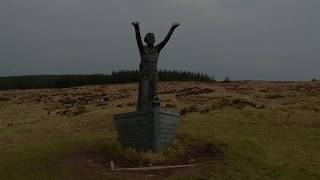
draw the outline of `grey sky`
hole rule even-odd
[[[226,75],[234,79],[289,80],[309,80],[313,78],[320,78],[320,0],[314,0],[160,0],[31,0],[0,0],[0,75],[51,74],[108,73],[113,70],[126,69],[137,69],[140,61],[133,30],[129,22],[136,20],[140,21],[142,36],[149,32],[154,32],[158,43],[163,39],[170,27],[172,22],[178,21],[182,24],[176,31],[160,56],[159,63],[159,69],[173,69],[205,72],[221,80]]]

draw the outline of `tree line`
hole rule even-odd
[[[28,89],[51,88],[64,88],[77,86],[90,85],[112,84],[125,83],[131,83],[139,81],[139,70],[121,70],[119,71],[115,71],[110,74],[99,74],[77,75],[36,75],[20,76],[16,76],[0,77],[0,90],[17,89]],[[214,77],[210,77],[209,75],[202,73],[196,73],[187,71],[165,70],[160,70],[158,73],[159,77],[159,81],[165,82],[174,81],[192,81],[211,82],[215,81]]]

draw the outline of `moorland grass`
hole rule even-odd
[[[156,154],[148,153],[139,154],[132,150],[125,149],[116,143],[116,133],[113,121],[113,115],[117,113],[133,111],[135,107],[116,107],[121,101],[110,104],[106,107],[95,107],[87,106],[85,112],[76,116],[65,116],[46,113],[43,104],[17,104],[10,102],[0,102],[0,179],[8,180],[13,179],[69,179],[73,177],[73,173],[79,173],[79,166],[69,166],[65,163],[65,159],[86,149],[92,149],[134,160],[141,158],[145,161],[154,163],[177,158],[191,144],[196,144],[197,141],[204,141],[217,146],[224,153],[220,159],[202,163],[201,167],[184,171],[177,171],[166,178],[171,179],[250,179],[254,180],[259,179],[271,180],[276,179],[286,180],[299,179],[315,180],[320,179],[320,113],[304,106],[309,100],[302,101],[302,105],[298,104],[294,105],[290,103],[293,99],[282,99],[284,100],[271,101],[267,108],[260,109],[247,107],[241,109],[230,107],[212,110],[206,113],[190,112],[183,116],[177,135],[178,139],[174,147],[165,152]],[[83,176],[79,179],[111,179],[132,178],[129,176],[120,176],[113,174],[102,176],[92,174],[92,176]],[[177,109],[182,109],[187,103],[177,103]]]

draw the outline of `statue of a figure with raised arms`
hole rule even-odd
[[[141,59],[140,66],[140,76],[139,91],[137,111],[147,111],[151,109],[152,103],[156,101],[159,102],[157,90],[158,86],[158,74],[157,65],[159,54],[165,45],[166,45],[174,31],[180,24],[178,23],[173,23],[171,28],[166,36],[163,41],[156,45],[155,45],[155,37],[153,33],[147,33],[144,38],[145,45],[143,45],[140,32],[139,22],[132,22],[133,27],[134,25],[137,43],[139,50]]]
[[[155,38],[153,33],[147,33],[144,39],[145,45],[143,44],[140,33],[139,22],[131,22],[135,29],[137,43],[138,45],[141,58],[140,67],[140,74],[139,93],[137,111],[118,114],[114,116],[117,129],[119,142],[125,147],[130,147],[140,151],[151,150],[154,152],[165,150],[174,142],[177,128],[179,127],[181,117],[179,113],[173,109],[170,109],[166,107],[161,107],[157,91],[158,85],[158,73],[157,66],[159,54],[165,45],[166,45],[174,31],[179,25],[179,23],[173,23],[170,30],[163,41],[156,45],[155,45]]]

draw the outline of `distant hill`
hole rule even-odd
[[[78,75],[40,75],[20,76],[16,76],[0,77],[0,90],[19,89],[28,89],[51,88],[64,88],[77,86],[90,85],[111,84],[139,82],[139,70],[122,70],[120,71],[116,71],[109,74],[100,74]],[[204,82],[215,81],[213,77],[208,76],[207,74],[201,73],[197,73],[186,71],[180,71],[172,70],[174,71],[164,70],[159,70],[159,81],[202,81]]]

